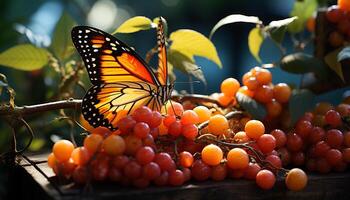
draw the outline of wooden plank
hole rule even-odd
[[[71,183],[60,183],[59,187],[62,191],[64,195],[60,195],[54,188],[50,182],[32,166],[27,165],[22,168],[32,177],[31,181],[39,184],[44,192],[54,199],[64,199],[64,200],[81,198],[104,199],[140,199],[145,200],[150,199],[155,200],[159,199],[163,200],[182,199],[245,199],[249,200],[258,199],[306,199],[310,200],[317,199],[350,199],[350,194],[347,190],[350,184],[350,172],[344,173],[333,173],[325,175],[309,174],[309,182],[307,188],[300,192],[293,192],[286,189],[283,179],[279,179],[272,190],[266,191],[259,189],[253,181],[228,179],[221,182],[208,181],[204,182],[194,182],[178,187],[158,187],[152,186],[145,189],[137,189],[129,187],[124,187],[112,184],[94,184],[91,188],[90,192],[82,192],[84,188],[80,188]],[[57,184],[57,180],[53,177],[53,173],[46,163],[43,163],[38,165],[50,178],[53,181]],[[30,156],[32,160],[41,160],[46,159],[46,155]]]

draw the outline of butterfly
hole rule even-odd
[[[167,62],[167,55],[164,32],[163,18],[160,18],[157,28],[158,60],[158,69],[155,73],[149,65],[131,48],[113,36],[103,31],[96,28],[85,26],[77,26],[72,29],[71,34],[72,40],[75,47],[79,53],[85,65],[91,82],[93,86],[89,89],[83,98],[82,103],[82,113],[85,119],[94,127],[103,126],[113,130],[117,130],[117,122],[126,115],[131,113],[139,107],[146,106],[154,110],[160,111],[163,105],[169,100],[173,87],[169,80]]]

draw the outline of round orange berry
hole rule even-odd
[[[208,144],[210,145],[205,146],[202,151],[201,154],[202,160],[207,164],[211,166],[219,165],[223,157],[223,153],[221,149],[221,148],[216,145],[212,144]]]
[[[260,121],[256,120],[251,120],[247,122],[245,126],[245,131],[248,137],[252,139],[256,140],[262,135],[265,133],[265,128],[264,124]]]
[[[240,86],[240,84],[236,79],[232,78],[228,78],[224,80],[221,84],[221,92],[225,94],[226,96],[231,97],[235,96],[235,95],[238,90]]]
[[[227,133],[229,127],[228,120],[222,115],[217,114],[219,115],[215,115],[209,118],[208,128],[209,132],[210,132],[215,135],[222,135],[226,133]]]
[[[285,103],[288,102],[291,95],[291,90],[290,88],[287,84],[283,83],[278,83],[278,84],[274,86],[273,91],[273,95],[276,100],[281,103]]]
[[[232,169],[243,169],[247,167],[249,163],[249,157],[246,151],[240,148],[234,148],[230,150],[227,155],[227,165]]]
[[[74,146],[73,143],[67,140],[60,140],[56,142],[53,147],[53,153],[57,161],[61,162],[65,162],[69,160],[71,156],[72,151],[74,150]]]

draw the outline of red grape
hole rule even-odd
[[[143,146],[145,147],[142,147],[136,152],[136,156],[135,157],[138,163],[142,165],[145,165],[149,163],[154,160],[155,155],[154,151],[151,147],[147,146]]]
[[[326,134],[326,138],[325,140],[330,147],[335,148],[340,148],[343,143],[344,137],[341,131],[336,129],[330,129],[332,130],[328,130]]]
[[[136,136],[142,139],[146,137],[150,132],[150,128],[149,125],[143,122],[139,122],[134,126],[133,130],[135,135]]]

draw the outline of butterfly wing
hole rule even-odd
[[[151,69],[147,65],[136,53],[136,52],[122,42],[111,35],[95,28],[84,26],[77,26],[73,28],[71,33],[73,42],[77,50],[81,56],[88,72],[88,74],[93,85],[97,85],[109,83],[113,83],[123,81],[147,82],[155,85],[159,85],[158,81]]]
[[[83,98],[82,107],[83,116],[89,123],[95,127],[100,126],[104,126],[110,128],[111,130],[116,129],[116,122],[122,117],[132,112],[136,108],[145,105],[155,110],[159,110],[162,104],[156,94],[158,89],[159,83],[156,76],[143,60],[136,53],[136,52],[114,37],[100,30],[91,27],[83,26],[78,26],[73,28],[72,33],[72,39],[75,46],[82,58],[93,86]]]
[[[163,19],[164,18],[160,17],[159,22],[157,28],[157,33],[158,53],[158,65],[157,76],[158,80],[161,85],[168,85],[168,73],[167,60],[167,56],[165,40]]]
[[[153,85],[143,82],[119,82],[113,83],[103,84],[99,86],[95,86],[91,87],[83,99],[82,108],[82,112],[85,118],[89,123],[95,127],[99,126],[103,126],[107,127],[112,130],[116,129],[117,123],[121,118],[132,112],[137,108],[141,106],[147,106],[154,110],[160,110],[162,105],[161,101],[157,96],[152,94],[158,89]]]

